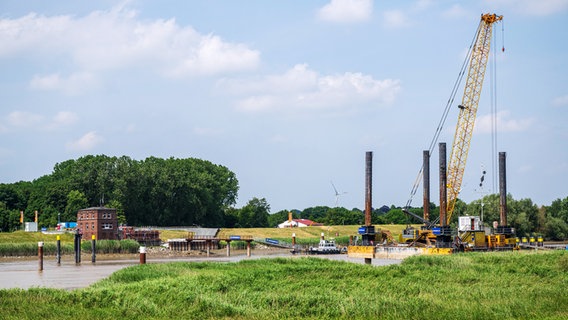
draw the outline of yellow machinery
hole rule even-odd
[[[469,57],[469,66],[462,101],[459,106],[459,114],[447,172],[447,189],[446,216],[445,221],[440,221],[441,226],[449,226],[455,206],[461,187],[474,126],[486,68],[490,52],[493,24],[502,20],[503,16],[492,14],[482,14]],[[440,228],[435,227],[427,220],[424,225],[430,225],[424,230],[408,230],[403,233],[404,241],[413,244],[419,241],[429,244],[439,233]],[[447,239],[451,239],[450,235],[444,234],[446,229],[442,228],[442,235]],[[479,239],[484,237],[473,235],[477,243],[481,244]],[[419,184],[422,169],[417,180]],[[414,186],[413,193],[417,190]],[[436,241],[438,246],[440,241]]]
[[[481,92],[487,64],[490,52],[492,29],[494,23],[500,21],[504,17],[493,14],[483,14],[478,28],[475,42],[471,51],[470,63],[462,102],[459,106],[459,112],[452,150],[451,150],[447,176],[447,212],[446,225],[449,225],[461,187],[474,126]]]

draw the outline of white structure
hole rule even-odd
[[[460,216],[458,222],[458,228],[460,232],[463,232],[471,230],[483,230],[480,218],[479,216]]]
[[[288,220],[278,225],[278,228],[283,228],[300,227],[317,226],[321,226],[322,224],[314,222],[310,220],[306,219],[295,219],[291,220]]]
[[[25,222],[25,232],[36,232],[38,231],[37,224],[36,222]]]

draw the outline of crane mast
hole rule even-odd
[[[490,48],[493,24],[501,20],[504,17],[494,14],[482,14],[474,44],[471,53],[469,68],[461,104],[459,106],[459,115],[450,156],[447,175],[447,206],[446,225],[449,225],[461,187],[475,122],[482,87],[487,64],[490,52]]]

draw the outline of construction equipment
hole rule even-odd
[[[448,169],[447,184],[447,192],[448,196],[447,205],[446,225],[449,225],[461,187],[474,126],[480,97],[487,64],[490,52],[492,29],[493,24],[501,20],[504,16],[499,16],[495,14],[482,14],[481,19],[474,45],[471,51],[471,55],[469,69],[463,96],[462,102],[459,106],[458,122],[456,128]]]
[[[464,65],[469,64],[462,102],[458,106],[459,112],[454,139],[450,155],[450,161],[447,170],[447,182],[446,186],[447,198],[445,208],[445,215],[441,215],[440,229],[433,227],[433,223],[419,219],[426,224],[420,232],[413,231],[405,233],[407,242],[415,243],[422,240],[428,241],[441,235],[444,242],[451,238],[449,227],[461,187],[475,122],[487,64],[489,56],[493,24],[502,20],[503,16],[492,14],[482,14],[480,22],[473,42]],[[460,72],[460,76],[457,81],[439,126],[430,147],[432,149],[439,136],[450,106],[464,72]],[[411,193],[411,198],[416,191],[424,168],[421,169]],[[405,209],[409,209],[411,200],[409,200]],[[403,210],[408,214],[409,210]]]

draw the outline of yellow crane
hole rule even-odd
[[[502,20],[503,16],[492,14],[482,14],[476,37],[471,52],[469,68],[461,104],[458,106],[460,110],[449,161],[447,176],[447,206],[446,225],[449,225],[461,187],[475,122],[481,92],[487,64],[490,52],[491,38],[494,23]]]
[[[487,64],[489,57],[493,27],[494,23],[502,20],[504,16],[489,14],[481,14],[481,19],[473,41],[457,81],[453,88],[452,93],[430,146],[430,155],[440,134],[459,85],[465,73],[465,66],[468,65],[467,77],[461,104],[458,106],[459,112],[447,173],[446,192],[447,190],[446,217],[444,221],[440,221],[440,225],[449,226],[458,196],[460,192],[473,131]],[[412,189],[410,198],[402,211],[421,220],[424,224],[422,230],[416,230],[409,226],[401,236],[400,242],[411,242],[424,241],[428,243],[436,238],[432,230],[438,221],[431,222],[424,218],[417,217],[409,211],[412,198],[418,189],[424,168],[421,168]]]

